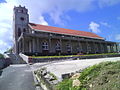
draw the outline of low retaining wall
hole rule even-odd
[[[74,57],[73,60],[80,59],[90,59],[101,58],[114,57],[120,57],[120,54],[116,54],[112,55],[96,55],[86,56],[82,56]]]
[[[19,56],[27,63],[29,63],[29,56],[23,55],[25,54],[20,53]]]
[[[90,55],[86,56],[78,56],[70,57],[66,57],[52,58],[34,58],[27,56],[23,54],[19,54],[23,59],[26,63],[32,63],[45,62],[58,61],[68,59],[76,60],[77,59],[90,59],[101,58],[114,57],[120,57],[120,54],[116,54],[106,55],[92,55],[88,56]]]
[[[57,61],[61,60],[70,59],[72,57],[67,57],[55,58],[35,58],[29,57],[28,62],[31,63],[46,62]]]

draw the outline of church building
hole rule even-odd
[[[109,41],[107,41],[103,38],[93,33],[89,32],[68,29],[56,27],[43,25],[32,23],[29,22],[29,18],[28,9],[24,8],[26,7],[18,6],[20,7],[14,7],[13,25],[14,39],[14,43],[13,52],[16,54],[22,53],[28,55],[61,55],[80,54],[88,54],[105,53],[109,53],[118,52],[118,43]]]

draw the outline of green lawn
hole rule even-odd
[[[56,86],[57,88],[57,90],[120,90],[120,61],[116,61],[118,62],[104,62],[97,65],[92,66],[83,70],[80,74],[80,77],[77,79],[80,81],[80,85],[75,87],[72,86],[73,79],[72,81],[71,77],[70,79],[66,79],[61,82]]]

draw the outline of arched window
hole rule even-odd
[[[72,51],[71,50],[71,46],[69,42],[66,46],[68,52]]]
[[[60,44],[59,40],[56,44],[55,50],[56,49],[57,51],[61,50]]]
[[[26,32],[26,29],[24,27],[23,32]]]
[[[20,11],[23,13],[23,10]]]
[[[46,41],[42,43],[42,50],[48,50],[49,49],[48,46],[48,42]]]
[[[20,37],[21,33],[21,29],[19,27],[18,29],[18,37]]]
[[[91,52],[91,47],[89,43],[88,46],[88,51]]]
[[[24,17],[20,17],[20,20],[23,21],[26,19]]]

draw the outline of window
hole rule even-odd
[[[18,12],[20,12],[22,11],[18,9]]]
[[[23,32],[26,32],[26,29],[24,27]]]
[[[21,17],[20,20],[24,21],[25,20],[24,17]]]
[[[88,46],[88,51],[91,52],[91,47],[89,43]]]
[[[21,33],[21,29],[19,27],[18,29],[18,37],[20,37]]]
[[[20,11],[23,13],[23,10]]]
[[[42,50],[48,50],[48,41],[47,43],[46,41],[42,43]]]
[[[66,47],[68,52],[70,52],[71,51],[71,47],[69,43],[68,43]]]
[[[60,50],[61,50],[60,44],[59,40],[56,44],[56,45],[55,49],[59,51]]]

